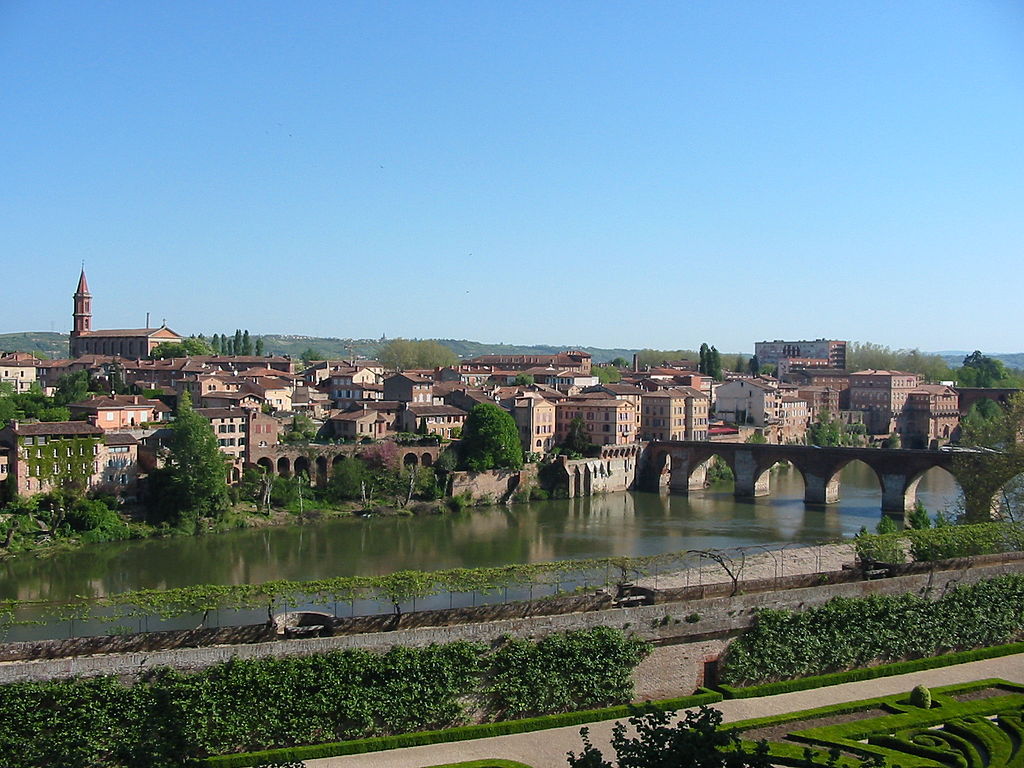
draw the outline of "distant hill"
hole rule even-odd
[[[32,353],[43,358],[64,358],[68,356],[68,334],[53,332],[23,332],[19,333],[0,334],[0,351],[16,351]]]
[[[1024,353],[993,353],[983,352],[989,357],[1000,360],[1009,368],[1021,369],[1024,370]],[[951,368],[959,368],[962,364],[964,358],[972,353],[972,351],[962,351],[948,350],[935,353],[942,357]]]
[[[262,336],[267,353],[299,357],[306,350],[311,348],[331,359],[348,358],[351,353],[364,358],[374,358],[386,340],[350,339],[296,335],[267,334]],[[486,354],[554,354],[571,348],[575,348],[590,353],[599,364],[620,357],[630,360],[635,350],[570,346],[490,344],[467,340],[439,339],[440,343],[451,348],[461,359]],[[62,358],[68,355],[68,335],[54,332],[23,332],[19,333],[0,334],[0,351],[16,351],[29,352],[49,358]]]
[[[348,358],[351,352],[359,357],[373,359],[387,340],[351,339],[297,335],[266,334],[262,336],[267,353],[297,357],[310,347],[331,359]],[[592,355],[595,363],[606,363],[618,357],[631,361],[635,349],[583,347],[571,345],[542,345],[490,344],[471,340],[435,339],[440,343],[450,348],[462,359],[487,354],[553,354],[570,349],[579,349]],[[0,351],[17,351],[30,352],[50,358],[67,357],[68,335],[54,332],[23,332],[19,333],[0,334]],[[991,357],[1001,360],[1007,367],[1024,370],[1024,352],[1016,353],[986,353]],[[959,367],[970,351],[947,350],[934,353],[940,356],[953,368]],[[724,357],[732,359],[733,353],[723,353]]]
[[[299,356],[307,349],[311,348],[333,359],[349,356],[348,347],[352,347],[356,356],[373,359],[387,340],[349,339],[304,336],[267,334],[262,336],[266,351],[270,353]],[[450,348],[461,358],[468,358],[486,354],[554,354],[570,349],[578,349],[592,355],[595,362],[604,363],[621,356],[629,361],[636,350],[583,347],[568,345],[530,345],[490,344],[469,340],[435,339],[440,343]]]

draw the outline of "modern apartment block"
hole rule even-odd
[[[817,340],[787,341],[780,340],[755,342],[755,354],[761,364],[778,365],[783,359],[796,358],[824,361],[828,360],[828,368],[846,369],[846,359],[847,341],[818,339]]]

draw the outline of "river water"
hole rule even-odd
[[[44,557],[22,556],[0,561],[0,599],[61,600],[147,588],[167,588],[208,583],[257,583],[278,579],[302,580],[359,574],[376,575],[406,569],[494,566],[512,563],[624,555],[647,555],[680,550],[827,541],[852,536],[863,526],[873,531],[880,517],[880,489],[873,473],[864,464],[854,463],[842,470],[840,503],[823,508],[804,507],[802,478],[792,467],[772,472],[772,495],[747,502],[733,498],[730,483],[685,496],[635,492],[467,510],[463,512],[429,516],[338,519],[305,525],[242,530],[212,535],[100,544]],[[959,489],[950,474],[934,469],[923,478],[917,496],[932,513],[954,505]]]

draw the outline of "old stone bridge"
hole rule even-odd
[[[805,503],[818,505],[837,502],[840,497],[840,470],[852,461],[860,460],[875,472],[882,490],[882,511],[894,515],[904,515],[915,506],[917,486],[925,472],[936,466],[944,469],[960,482],[958,474],[964,471],[958,466],[953,453],[943,451],[865,448],[828,448],[798,445],[666,441],[648,443],[646,484],[650,490],[660,486],[666,473],[670,492],[683,494],[705,487],[708,468],[712,459],[717,456],[730,467],[735,477],[735,496],[748,498],[770,495],[770,469],[778,462],[789,462],[802,474],[805,487]],[[974,498],[969,495],[971,483],[959,483],[965,491],[965,502],[968,512],[991,509],[992,498]]]
[[[315,485],[322,485],[327,481],[333,468],[341,462],[353,457],[359,457],[371,444],[328,445],[311,443],[311,444],[282,445],[254,448],[250,456],[250,464],[265,469],[268,473],[287,477],[305,473]],[[435,445],[398,445],[398,455],[403,464],[427,467],[433,465],[442,449]]]

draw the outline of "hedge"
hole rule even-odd
[[[826,756],[830,747],[872,758],[884,757],[892,765],[907,765],[906,757],[918,754],[916,744],[889,734],[916,728],[926,728],[967,717],[1019,711],[1024,701],[1024,687],[996,678],[969,683],[945,686],[932,690],[940,706],[925,710],[909,705],[909,694],[897,694],[742,721],[732,724],[741,734],[754,729],[878,708],[889,710],[894,713],[867,719],[791,731],[787,739],[769,743],[769,755],[773,764],[810,768],[835,765],[851,768],[862,768],[864,762],[843,756],[834,763]],[[957,702],[952,695],[990,687],[1009,688],[1004,698]],[[750,750],[755,746],[754,741],[743,741],[744,746]],[[987,733],[975,733],[976,737],[985,742]],[[948,763],[948,753],[938,761]],[[806,752],[809,748],[813,757],[809,761]],[[888,750],[897,750],[897,755]]]
[[[877,595],[855,598],[834,598],[824,605],[801,611],[761,609],[754,625],[727,648],[721,671],[721,681],[730,685],[768,683],[938,655],[946,651],[961,651],[1018,641],[1024,631],[1024,574],[1005,574],[973,584],[958,586],[934,600],[914,594]]]
[[[1024,642],[1013,643],[899,662],[872,667],[744,687],[736,687],[725,684],[714,686],[728,699],[750,698],[791,692],[908,673],[1015,654],[1024,653]]]
[[[156,670],[130,686],[112,676],[37,683],[14,683],[0,686],[0,764],[7,768],[58,764],[64,768],[92,768],[97,765],[163,766],[174,760],[200,759],[213,755],[326,742],[403,734],[399,739],[416,739],[415,730],[438,731],[467,722],[470,707],[502,699],[493,684],[501,649],[496,652],[479,643],[460,642],[416,648],[397,646],[382,654],[355,648],[287,658],[236,659],[189,674],[167,669]],[[647,653],[647,644],[609,627],[563,633],[541,641],[547,651],[532,655],[532,668],[523,672],[529,680],[546,676],[574,687],[578,674],[590,674],[594,664],[605,666],[575,701],[577,707],[601,706],[631,699],[630,672]],[[288,753],[256,761],[265,763],[293,761]],[[564,702],[547,701],[548,713],[570,707]],[[505,669],[503,680],[509,685],[513,671]]]
[[[333,757],[394,749],[507,735],[630,717],[636,714],[657,710],[676,710],[716,703],[723,700],[721,693],[701,688],[699,693],[689,696],[649,702],[639,705],[624,705],[544,716],[393,736],[323,744],[312,746],[209,757],[197,764],[211,768],[244,768],[269,763]]]
[[[884,534],[861,534],[852,540],[858,556],[863,560],[886,562],[903,562],[908,552],[914,562],[931,562],[948,559],[1024,550],[1024,524],[1012,522],[993,522],[967,525],[956,525],[925,529],[913,529]]]

